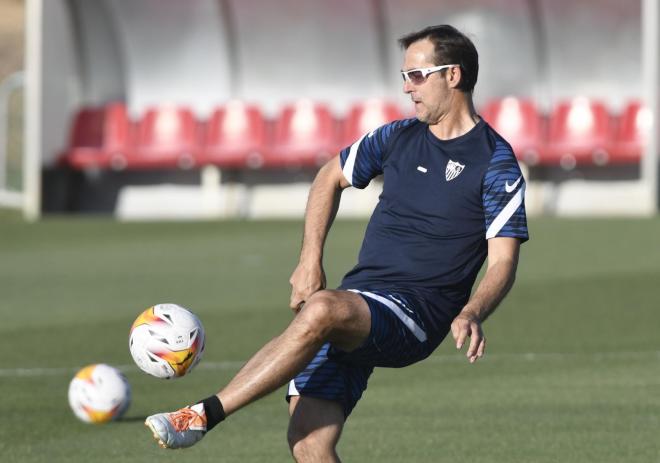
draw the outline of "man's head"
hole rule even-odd
[[[415,106],[418,119],[428,123],[435,123],[447,111],[457,91],[469,98],[477,81],[478,69],[478,55],[475,47],[471,40],[452,26],[441,25],[429,27],[402,37],[399,42],[405,52],[403,69],[404,73],[404,92],[410,94]],[[407,72],[412,70],[423,70],[415,72]]]

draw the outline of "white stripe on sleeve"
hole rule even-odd
[[[347,181],[353,186],[353,172],[358,149],[362,141],[368,134],[364,134],[361,138],[352,145],[349,151],[349,154],[344,164],[343,173]]]
[[[493,221],[486,232],[486,240],[496,236],[522,203],[525,189],[524,183],[523,185],[514,196]]]

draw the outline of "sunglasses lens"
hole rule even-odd
[[[412,71],[408,72],[408,76],[412,83],[417,85],[422,83],[426,80],[422,72],[418,70],[414,70],[416,71]]]

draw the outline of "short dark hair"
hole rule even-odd
[[[465,92],[472,92],[476,84],[478,75],[478,54],[476,48],[471,40],[464,34],[450,25],[429,26],[422,30],[405,35],[398,40],[401,47],[405,50],[412,44],[421,40],[428,39],[433,43],[435,51],[434,62],[435,65],[451,64],[457,64],[461,66],[462,76],[457,88]]]

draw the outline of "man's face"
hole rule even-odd
[[[450,87],[447,81],[447,71],[429,74],[424,82],[420,84],[415,84],[407,80],[404,83],[403,92],[410,95],[415,105],[416,117],[421,121],[430,124],[436,124],[449,108]],[[405,51],[402,70],[406,71],[419,68],[427,68],[436,66],[433,60],[434,54],[434,45],[428,38],[412,43]]]

